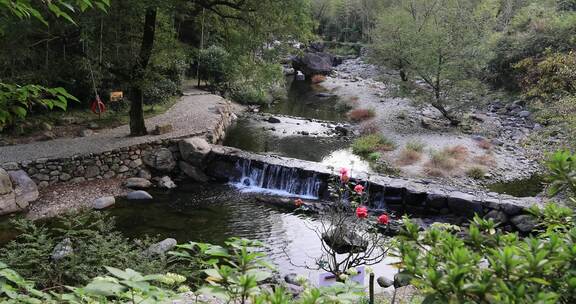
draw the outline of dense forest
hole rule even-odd
[[[303,303],[576,303],[576,0],[0,0],[0,277],[1,303]],[[308,278],[291,273],[282,277],[269,261],[309,236],[302,231],[309,229],[322,253],[313,266],[336,283],[322,288]],[[158,138],[180,127],[173,121],[150,130],[148,118],[171,114],[173,108],[197,111],[184,124],[222,119],[214,129],[233,129],[225,139],[204,130]],[[328,149],[365,166],[366,171],[335,167],[318,156]],[[127,143],[79,157],[68,144],[79,138],[97,145]],[[159,242],[157,231],[187,234],[192,225],[199,237],[185,244],[170,237]],[[523,183],[515,193],[495,191],[492,184],[511,188],[518,176],[537,183],[534,194]],[[269,237],[293,237],[272,244],[235,237],[230,231]],[[56,125],[90,131],[89,136],[64,134],[61,143],[51,131]],[[24,179],[33,185],[39,205],[19,202],[27,188],[16,186]],[[95,196],[77,211],[75,202],[67,201],[65,191]],[[35,221],[25,213],[56,202],[60,210],[45,212]],[[49,141],[71,155],[38,147]],[[154,219],[134,228],[149,207]],[[374,277],[384,263],[393,278]],[[119,225],[110,214],[134,213]],[[289,269],[312,269],[311,265],[295,265],[289,256]],[[371,287],[356,284],[361,271]],[[37,160],[24,157],[41,153],[50,154]],[[382,286],[381,295],[374,295],[374,285]],[[304,248],[297,248],[295,256],[308,254]],[[15,211],[3,207],[10,201]],[[126,134],[117,131],[126,124]]]

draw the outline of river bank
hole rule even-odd
[[[396,149],[383,155],[388,161],[400,168],[400,175],[408,177],[422,177],[439,180],[455,185],[477,186],[481,187],[493,183],[526,179],[542,171],[538,162],[532,158],[533,153],[524,147],[523,143],[528,137],[532,129],[539,127],[522,111],[514,110],[515,114],[496,110],[511,107],[497,100],[474,106],[465,116],[468,123],[467,129],[450,127],[437,111],[430,106],[418,104],[409,99],[394,97],[395,84],[382,82],[383,75],[388,78],[400,77],[392,71],[382,70],[364,62],[362,58],[344,61],[322,85],[341,98],[355,100],[355,108],[370,109],[376,114],[372,121],[379,129],[381,134],[395,143]],[[427,167],[434,152],[451,147],[463,147],[467,155],[460,165],[445,176],[439,177],[428,174]],[[405,146],[412,142],[420,143],[425,147],[420,160],[410,164],[402,164],[399,160]],[[484,178],[470,178],[465,172],[472,167],[481,167],[486,170]]]

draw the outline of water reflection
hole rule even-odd
[[[279,274],[297,273],[308,277],[311,282],[317,283],[321,271],[313,269],[317,258],[322,254],[321,243],[314,229],[321,225],[316,220],[300,215],[260,202],[247,195],[242,195],[228,186],[214,184],[210,185],[188,184],[171,193],[153,193],[155,200],[149,203],[120,201],[115,207],[106,211],[117,217],[117,228],[127,236],[141,238],[148,235],[164,238],[171,237],[177,239],[179,243],[191,241],[221,244],[227,239],[234,236],[244,238],[259,240],[265,243],[265,250],[270,259],[278,268]],[[394,268],[386,264],[392,260],[388,260],[374,267],[378,276],[383,275],[391,278],[395,272]]]

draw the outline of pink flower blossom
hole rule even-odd
[[[364,186],[363,186],[359,184],[354,187],[354,191],[359,194],[362,194],[364,190]]]
[[[367,218],[368,216],[368,210],[367,208],[363,206],[358,206],[356,210],[356,216],[359,218]]]
[[[387,214],[383,214],[378,217],[378,223],[383,225],[387,225],[389,222],[389,216]]]

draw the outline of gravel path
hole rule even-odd
[[[165,113],[146,120],[146,126],[150,131],[158,125],[172,124],[174,131],[161,135],[150,135],[139,137],[128,137],[129,129],[127,125],[112,129],[102,130],[98,133],[88,137],[65,138],[20,145],[0,147],[0,163],[33,160],[44,158],[60,158],[91,153],[99,153],[125,147],[163,139],[178,138],[200,134],[212,128],[217,122],[220,116],[217,110],[228,102],[219,96],[202,91],[193,89],[185,92],[183,97],[171,108]]]

